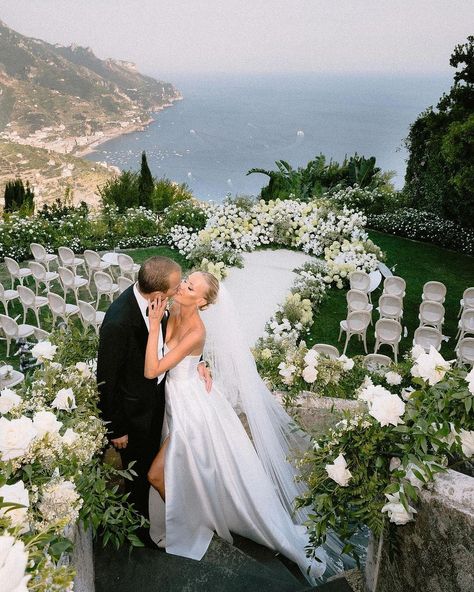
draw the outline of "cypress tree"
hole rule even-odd
[[[142,154],[140,175],[139,178],[139,205],[151,209],[152,205],[152,196],[154,189],[154,180],[148,165],[146,157],[146,153],[144,150]]]

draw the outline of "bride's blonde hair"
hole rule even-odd
[[[208,308],[208,306],[215,303],[217,299],[219,290],[219,282],[216,277],[212,274],[208,272],[204,271],[198,271],[204,278],[206,282],[208,289],[206,295],[204,296],[206,300],[206,304],[198,308],[201,310],[204,310]]]

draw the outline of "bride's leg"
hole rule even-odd
[[[166,450],[168,446],[169,442],[169,437],[167,437],[156,456],[151,465],[147,475],[149,483],[158,491],[163,500],[165,500],[165,481],[164,476],[165,458]]]

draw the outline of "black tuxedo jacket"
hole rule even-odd
[[[165,407],[164,388],[165,378],[158,384],[156,379],[147,379],[144,375],[144,366],[145,354],[148,337],[148,331],[131,285],[109,306],[101,327],[97,365],[97,379],[100,396],[100,407],[104,421],[109,422],[109,438],[113,439],[128,434],[134,434],[142,440],[153,436],[159,442]],[[167,317],[162,320],[163,339],[165,339]]]

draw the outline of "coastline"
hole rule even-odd
[[[71,155],[79,158],[92,153],[101,145],[111,140],[121,136],[136,132],[144,131],[149,125],[155,121],[155,117],[151,117],[144,122],[133,124],[129,126],[112,128],[104,132],[98,137],[87,144],[82,146],[76,150],[72,150],[70,153]],[[157,114],[166,109],[174,106],[175,101],[183,100],[183,96],[181,95],[177,97],[170,99],[169,102],[158,107],[151,113]]]

